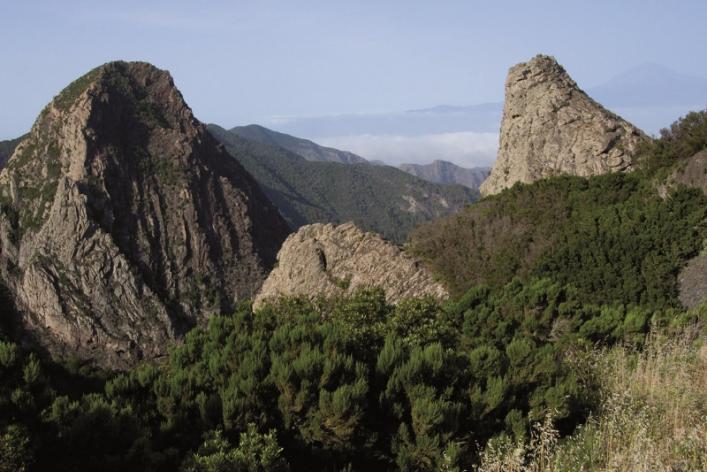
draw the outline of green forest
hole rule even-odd
[[[78,361],[54,362],[28,346],[12,322],[14,315],[8,296],[2,300],[0,356],[0,471],[44,470],[251,471],[367,470],[468,471],[481,462],[485,444],[532,440],[536,424],[551,415],[560,439],[579,432],[601,405],[601,383],[593,353],[616,345],[639,352],[651,337],[693,333],[692,340],[706,336],[707,303],[688,310],[681,308],[677,296],[677,274],[686,261],[704,251],[707,238],[707,198],[695,189],[675,187],[662,199],[657,189],[675,167],[707,145],[707,111],[686,116],[645,147],[639,171],[590,178],[560,177],[516,187],[476,203],[457,215],[418,230],[407,243],[454,292],[446,303],[427,298],[407,300],[395,306],[387,304],[383,290],[373,287],[342,298],[325,299],[285,298],[254,313],[247,300],[232,313],[222,313],[190,331],[161,364],[146,364],[127,372],[102,372]]]

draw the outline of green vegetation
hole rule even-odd
[[[475,205],[456,215],[417,230],[410,239],[413,252],[428,262],[457,295],[480,282],[500,286],[519,276],[525,279],[536,276],[548,276],[562,283],[572,284],[581,292],[583,300],[599,303],[618,301],[637,303],[660,307],[677,303],[676,274],[687,259],[699,253],[707,233],[707,198],[698,190],[681,188],[665,199],[660,198],[651,182],[634,173],[605,175],[591,178],[561,177],[544,180],[531,185],[519,185]]]
[[[477,446],[495,437],[521,442],[528,439],[531,425],[553,411],[556,428],[564,434],[569,433],[600,405],[599,380],[591,371],[593,348],[625,342],[640,348],[650,327],[670,333],[705,321],[707,306],[687,313],[671,309],[656,311],[638,307],[583,305],[576,291],[542,278],[525,285],[517,280],[497,291],[478,286],[460,299],[441,306],[430,299],[410,300],[395,307],[387,304],[382,290],[364,290],[349,298],[309,301],[299,298],[285,299],[254,314],[244,305],[234,315],[212,317],[207,326],[193,330],[161,366],[146,365],[126,373],[110,375],[102,389],[95,389],[98,381],[85,378],[83,390],[67,389],[65,380],[77,367],[62,371],[9,342],[0,342],[0,446],[6,450],[0,469],[25,465],[34,470],[174,470],[288,470],[339,470],[346,469],[432,471],[444,466],[469,469],[478,456]]]
[[[426,261],[456,295],[462,293],[480,282],[498,288],[514,278],[549,277],[563,284],[570,284],[579,290],[584,301],[596,303],[638,303],[654,307],[677,306],[676,274],[687,260],[701,251],[707,235],[707,197],[698,189],[678,188],[662,199],[658,192],[659,178],[707,144],[707,112],[690,114],[662,133],[662,138],[647,146],[642,157],[644,169],[628,174],[610,174],[590,178],[560,177],[543,180],[530,185],[518,184],[498,195],[487,198],[455,215],[418,229],[410,238],[411,250]]]
[[[395,242],[402,243],[413,229],[422,223],[458,210],[475,199],[477,194],[466,187],[435,184],[421,180],[392,167],[361,164],[343,164],[332,162],[312,162],[282,148],[247,140],[211,124],[209,130],[257,181],[266,194],[277,207],[294,230],[303,225],[318,222],[342,223],[352,221],[365,230],[374,231]],[[411,203],[404,197],[413,197],[420,207],[411,211]]]
[[[698,152],[707,148],[707,109],[697,112],[691,112],[678,120],[669,127],[661,130],[659,139],[649,142],[642,151],[643,157],[643,167],[652,173],[663,169],[669,169],[676,164],[689,158]]]
[[[707,337],[688,331],[669,336],[656,332],[651,333],[643,350],[622,346],[591,352],[591,372],[599,381],[600,402],[595,414],[571,436],[562,438],[553,426],[552,413],[534,426],[532,439],[515,441],[502,435],[490,442],[481,454],[482,464],[476,470],[480,472],[572,472],[580,470],[594,470],[605,471],[664,470],[699,471],[707,469],[707,401],[705,372],[707,368]]]

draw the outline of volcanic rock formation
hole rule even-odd
[[[526,63],[518,64],[510,69],[505,86],[505,101],[500,134],[500,145],[496,162],[489,176],[479,189],[483,195],[495,194],[517,182],[529,183],[547,177],[565,174],[587,176],[617,171],[628,171],[633,169],[633,158],[640,143],[648,138],[639,129],[604,108],[581,90],[553,57],[539,55]]]
[[[348,223],[337,226],[330,224],[315,224],[304,226],[286,240],[278,255],[278,265],[269,275],[255,301],[254,306],[259,309],[266,301],[285,295],[331,296],[351,293],[360,287],[375,286],[384,288],[388,302],[394,303],[406,298],[430,295],[442,299],[448,296],[446,289],[433,280],[432,276],[420,263],[404,253],[401,249],[376,234],[362,231],[352,224]]]
[[[205,316],[231,308],[235,301],[256,294],[289,230],[283,219],[249,174],[231,158],[194,117],[168,73],[145,63],[116,62],[101,66],[69,85],[43,110],[28,136],[20,143],[0,176],[0,274],[22,313],[20,325],[54,355],[71,354],[109,368],[125,368],[142,359],[163,356],[168,343]]]

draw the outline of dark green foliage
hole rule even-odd
[[[303,225],[318,222],[342,223],[352,221],[365,230],[374,231],[395,242],[402,243],[412,229],[422,223],[459,209],[476,199],[477,192],[462,186],[436,184],[421,180],[393,167],[362,164],[344,164],[332,162],[312,162],[282,148],[247,140],[211,124],[209,130],[259,183],[269,198],[277,207],[293,229]],[[413,212],[411,208],[410,198],[414,198],[420,206]],[[443,199],[447,205],[439,203]]]
[[[584,353],[593,345],[627,342],[640,346],[652,324],[669,331],[678,325],[704,323],[707,307],[682,314],[674,309],[656,311],[636,306],[583,304],[578,291],[543,278],[526,283],[516,280],[499,289],[477,286],[457,300],[441,305],[430,299],[409,300],[395,307],[387,304],[382,290],[364,290],[348,298],[308,301],[301,298],[284,299],[255,313],[243,306],[234,315],[213,317],[206,326],[192,330],[162,366],[145,365],[126,373],[112,375],[101,393],[68,392],[37,357],[8,342],[0,343],[0,445],[4,454],[2,466],[38,470],[133,470],[237,471],[302,470],[386,470],[433,471],[443,467],[469,468],[480,444],[500,433],[524,437],[533,422],[552,410],[562,432],[571,432],[596,404],[595,381],[582,367]]]
[[[643,166],[650,172],[655,172],[660,169],[669,167],[692,156],[696,153],[707,148],[707,109],[702,111],[689,113],[672,124],[669,128],[665,128],[660,131],[660,139],[647,143],[642,151]]]
[[[561,283],[574,285],[580,292],[584,301],[598,303],[638,303],[658,307],[677,304],[676,274],[687,259],[700,252],[706,233],[707,199],[697,190],[679,189],[665,199],[660,198],[652,185],[637,174],[611,174],[592,178],[564,177],[545,180],[529,185],[516,185],[511,189],[481,202],[454,216],[419,229],[411,238],[411,245],[414,252],[427,261],[457,295],[479,282],[497,287],[519,276],[525,279],[535,276],[550,277]]]
[[[707,198],[700,190],[677,187],[665,196],[658,191],[669,171],[707,146],[707,110],[689,114],[661,132],[661,138],[646,144],[639,159],[641,169],[630,174],[620,173],[587,178],[561,177],[542,180],[529,185],[517,184],[512,188],[474,204],[458,214],[419,228],[410,238],[411,250],[425,260],[456,294],[461,294],[478,283],[499,287],[515,278],[549,277],[563,284],[570,284],[578,289],[583,301],[602,304],[615,303],[638,303],[654,307],[677,306],[677,274],[688,259],[700,252],[707,237]]]
[[[290,467],[282,456],[282,449],[278,445],[273,431],[267,434],[259,434],[252,423],[246,432],[241,434],[238,447],[234,449],[227,440],[222,437],[221,431],[217,430],[210,433],[205,441],[191,457],[187,458],[181,469],[185,472],[288,472]]]

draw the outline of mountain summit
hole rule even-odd
[[[21,325],[55,355],[70,353],[108,367],[120,368],[164,354],[168,340],[174,338],[201,318],[231,308],[237,300],[251,297],[260,287],[290,229],[250,175],[212,137],[184,101],[169,73],[144,62],[113,62],[97,68],[70,84],[43,110],[28,136],[15,149],[0,177],[0,213],[1,275],[22,313]]]
[[[495,194],[517,182],[529,183],[542,178],[563,174],[587,176],[632,169],[634,153],[641,142],[648,139],[643,132],[631,124],[607,110],[581,90],[562,67],[550,56],[538,55],[529,61],[510,68],[505,87],[505,101],[500,136],[500,145],[496,162],[489,177],[480,188],[483,195]]]

